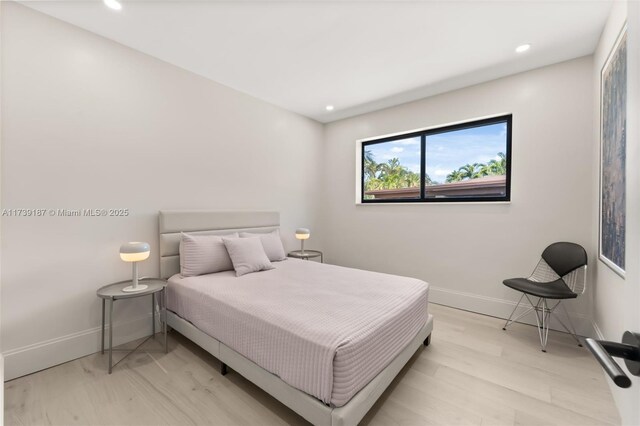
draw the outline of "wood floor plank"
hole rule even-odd
[[[564,407],[575,412],[583,414],[595,419],[600,420],[604,423],[613,424],[619,422],[619,415],[615,407],[609,403],[612,398],[604,398],[597,393],[585,392],[585,389],[581,389],[580,392],[573,390],[569,391],[562,389],[557,389],[552,387],[552,404]],[[576,398],[576,394],[581,397]]]
[[[432,347],[428,358],[421,359],[420,362],[436,362],[442,365],[479,378],[489,383],[494,383],[547,402],[551,402],[551,388],[548,379],[550,375],[545,372],[503,361],[500,357],[488,356],[479,352],[472,352],[456,344],[442,341]]]
[[[403,379],[402,383],[420,390],[436,401],[442,400],[457,407],[463,407],[464,411],[484,419],[483,424],[489,421],[495,425],[513,425],[515,420],[515,410],[510,406],[503,404],[495,404],[495,401],[481,393],[467,392],[461,392],[461,387],[454,384],[447,380],[443,380],[437,377],[430,377],[414,372],[413,374],[409,374]]]
[[[429,305],[435,321],[431,345],[418,351],[362,421],[363,426],[459,425],[619,425],[620,421],[606,378],[598,365],[586,350],[578,347],[570,336],[563,333],[551,332],[549,338],[549,352],[541,353],[536,328],[516,323],[504,333],[502,320],[436,305]],[[232,370],[225,377],[219,374],[219,361],[176,332],[170,334],[168,354],[151,352],[161,347],[160,342],[151,340],[141,350],[122,361],[109,376],[106,371],[106,355],[95,354],[5,383],[5,406],[4,421],[8,425],[308,425],[305,420]]]
[[[438,426],[441,425],[432,418],[424,416],[412,410],[412,408],[399,403],[392,399],[387,399],[379,410],[372,409],[362,421],[360,426]]]
[[[443,425],[481,425],[481,417],[473,414],[462,407],[440,398],[435,398],[431,395],[401,382],[394,390],[388,399],[407,409],[419,414],[424,418],[429,418],[434,424]]]
[[[504,349],[503,344],[496,343],[474,333],[469,333],[466,327],[458,327],[454,329],[444,326],[438,328],[436,333],[439,340],[457,344],[457,345],[471,349],[474,352],[481,352],[488,355],[501,356]]]
[[[490,406],[505,405],[516,411],[516,424],[518,421],[518,412],[529,413],[542,420],[546,423],[562,425],[604,425],[601,420],[595,419],[556,405],[505,387],[447,367],[443,367],[438,370],[436,377],[460,387],[460,391],[483,395],[489,402]],[[536,423],[529,423],[536,426]]]

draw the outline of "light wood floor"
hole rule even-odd
[[[431,345],[417,353],[363,420],[364,425],[592,425],[619,424],[620,420],[602,371],[586,349],[578,347],[570,336],[552,331],[547,354],[539,351],[537,332],[534,327],[516,324],[506,332],[502,331],[502,320],[431,304],[435,320]],[[218,374],[219,362],[174,331],[171,335],[169,354],[139,352],[124,360],[110,376],[105,371],[105,355],[95,354],[5,383],[5,424],[110,425],[212,424],[219,425],[302,425],[307,423],[293,412],[231,370],[225,377]],[[147,350],[158,343],[151,341]]]

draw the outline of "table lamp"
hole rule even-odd
[[[310,237],[310,230],[306,228],[298,228],[295,233],[296,239],[302,240],[301,241],[301,254],[305,254],[304,251],[304,241]]]
[[[132,285],[121,289],[125,292],[136,292],[145,290],[148,286],[143,284],[141,285],[138,284],[138,269],[137,262],[145,260],[150,256],[150,244],[143,242],[130,242],[122,245],[120,248],[120,256],[123,261],[132,263]]]

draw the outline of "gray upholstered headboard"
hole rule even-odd
[[[269,232],[280,227],[279,212],[231,211],[202,211],[172,210],[172,211],[159,211],[160,278],[168,278],[175,274],[180,272],[179,247],[182,232],[209,234],[224,234],[232,232]]]

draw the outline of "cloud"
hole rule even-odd
[[[473,163],[479,163],[486,164],[490,162],[490,161],[495,158],[491,156],[484,156],[480,155],[482,156],[477,156],[473,161]],[[500,158],[496,156],[495,156],[496,160]]]
[[[410,139],[404,139],[391,142],[392,144],[397,145],[418,145],[420,141],[420,139],[418,138],[412,138]]]
[[[420,172],[420,164],[414,163],[410,163],[405,165],[411,172],[418,173]]]
[[[436,169],[432,171],[429,171],[428,169],[427,173],[431,176],[441,178],[441,177],[445,177],[450,174],[452,170],[446,169]]]
[[[506,142],[505,133],[506,125],[501,124],[484,127],[457,131],[427,136],[427,150],[426,161],[428,170],[443,168],[457,169],[465,164],[486,163],[495,158],[498,152],[506,152]]]
[[[404,148],[402,147],[392,147],[390,150],[391,152],[396,153],[400,153],[404,151]]]

